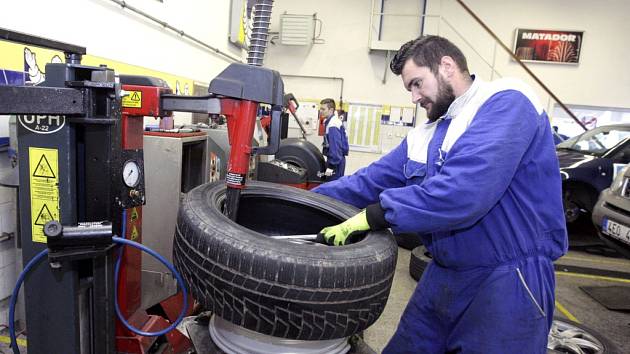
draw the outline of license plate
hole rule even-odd
[[[621,224],[611,220],[604,219],[602,225],[602,231],[606,234],[615,238],[627,244],[630,244],[630,227]]]

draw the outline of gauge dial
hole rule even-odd
[[[127,187],[135,187],[139,184],[140,178],[140,167],[136,161],[130,160],[125,163],[123,169],[123,181]]]

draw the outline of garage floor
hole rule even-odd
[[[630,312],[609,311],[578,287],[587,286],[608,286],[617,285],[630,287],[630,260],[600,256],[578,250],[571,250],[566,256],[559,260],[557,264],[577,265],[581,267],[587,267],[599,270],[608,270],[627,273],[626,278],[622,278],[563,271],[556,271],[556,316],[573,320],[583,324],[602,334],[615,344],[620,347],[622,353],[630,353]],[[410,251],[399,248],[398,264],[391,293],[384,312],[377,322],[365,331],[365,340],[376,352],[380,353],[395,330],[400,317],[417,283],[409,276],[409,265]]]

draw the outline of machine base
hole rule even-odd
[[[182,354],[189,353],[192,346],[191,340],[177,330],[173,330],[165,335],[166,342],[162,343],[156,343],[157,338],[140,336],[132,333],[128,336],[116,335],[116,348],[118,352],[127,353],[150,353],[157,345],[163,350],[159,352],[178,354]],[[160,316],[150,315],[146,315],[143,311],[139,311],[130,319],[130,323],[145,332],[155,332],[167,327],[171,324]],[[138,326],[138,321],[143,321],[142,326]]]

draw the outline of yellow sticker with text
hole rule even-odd
[[[142,92],[140,91],[130,91],[127,93],[129,94],[122,97],[122,107],[137,108],[141,108],[142,106]]]
[[[46,243],[46,237],[43,231],[43,227],[48,221],[55,220],[60,221],[59,200],[59,180],[58,157],[58,150],[45,148],[29,147],[29,154],[30,197],[31,210],[32,242]]]

